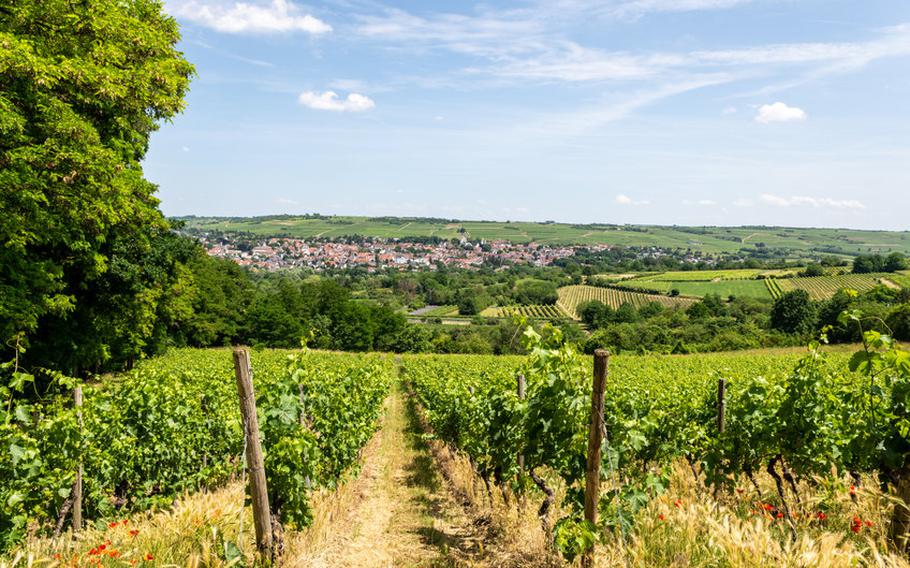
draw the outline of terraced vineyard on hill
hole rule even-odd
[[[623,304],[629,303],[637,307],[653,302],[657,302],[666,307],[687,307],[698,300],[692,298],[672,297],[668,296],[627,291],[613,288],[607,288],[584,285],[564,286],[558,290],[559,298],[557,305],[574,318],[578,319],[577,307],[584,302],[595,300],[602,302],[614,308],[618,308]]]

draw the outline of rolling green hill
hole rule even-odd
[[[602,244],[680,249],[713,254],[738,252],[742,249],[786,249],[796,256],[807,252],[853,255],[861,253],[899,251],[910,254],[910,232],[768,227],[691,227],[638,225],[578,224],[495,221],[468,221],[421,218],[330,216],[279,216],[236,218],[208,217],[180,217],[188,230],[234,232],[247,232],[261,237],[282,236],[301,238],[333,238],[355,235],[380,238],[438,237],[506,240],[518,243],[534,241],[545,244]]]

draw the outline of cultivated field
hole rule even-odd
[[[645,305],[652,302],[657,302],[667,307],[687,307],[696,301],[695,299],[638,293],[610,288],[605,288],[583,285],[574,285],[563,287],[558,290],[559,298],[557,305],[572,317],[578,319],[577,307],[582,303],[593,300],[602,302],[614,308],[619,308],[622,304],[629,303],[638,307]]]
[[[674,281],[633,279],[618,282],[614,285],[634,289],[641,289],[653,291],[657,293],[666,294],[673,290],[677,290],[679,294],[685,296],[702,297],[709,294],[715,294],[725,298],[730,296],[743,297],[752,297],[766,299],[771,298],[767,287],[763,280],[758,279],[744,280],[691,281]]]
[[[563,319],[568,317],[566,313],[556,305],[512,305],[514,306],[490,307],[482,311],[480,315],[487,317],[507,317],[522,316],[533,319]]]
[[[682,282],[708,282],[726,280],[740,280],[755,279],[761,276],[765,271],[760,269],[731,269],[729,270],[703,270],[681,271],[672,271],[652,274],[646,273],[640,275],[636,280],[645,280],[659,282],[663,281]]]
[[[768,280],[768,290],[775,299],[784,293],[794,290],[806,290],[814,300],[823,300],[830,299],[840,289],[851,289],[860,292],[865,292],[883,283],[881,279],[892,277],[887,274],[846,274],[838,276],[826,276]]]
[[[454,305],[432,305],[412,311],[409,315],[413,316],[428,317],[450,317],[459,315],[458,307]]]

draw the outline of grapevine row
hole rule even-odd
[[[622,473],[621,502],[627,521],[655,489],[668,486],[670,466],[681,459],[689,460],[702,482],[722,487],[738,483],[740,476],[767,471],[777,476],[792,474],[805,478],[830,477],[832,472],[878,473],[895,483],[910,474],[902,459],[909,447],[910,416],[902,401],[910,385],[910,354],[894,350],[887,338],[868,334],[869,351],[860,351],[849,363],[844,355],[824,355],[814,347],[803,359],[770,356],[616,357],[611,364],[604,416],[610,446],[604,459]],[[402,370],[437,434],[469,456],[481,476],[515,487],[521,479],[516,456],[524,454],[527,473],[554,472],[568,487],[567,517],[560,527],[579,522],[590,406],[591,364],[568,347],[532,338],[532,355],[524,361],[466,357],[457,361],[436,357],[406,357]],[[717,428],[717,384],[720,377],[726,379],[726,427],[722,434]],[[515,378],[521,373],[527,380],[527,399],[518,399]],[[781,487],[779,505],[786,511],[787,500]],[[607,499],[600,505],[605,511],[617,505]]]
[[[0,411],[0,447],[12,457],[0,461],[0,548],[14,544],[24,536],[29,525],[52,527],[71,488],[79,461],[84,467],[85,518],[100,519],[169,504],[181,493],[217,485],[238,474],[242,463],[243,437],[230,353],[224,350],[176,350],[167,356],[141,363],[134,372],[84,388],[81,428],[69,396],[50,396],[41,403],[9,398]],[[357,460],[358,452],[374,431],[392,376],[392,362],[379,356],[257,351],[252,356],[271,503],[286,524],[301,527],[310,521],[308,494],[313,487],[333,486]]]
[[[655,301],[666,307],[683,307],[693,304],[695,300],[688,298],[671,297],[663,295],[641,293],[602,287],[579,285],[573,285],[558,288],[559,299],[557,305],[564,310],[574,318],[578,318],[577,308],[582,303],[593,300],[599,301],[616,309],[626,303],[639,307]]]

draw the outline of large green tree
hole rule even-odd
[[[179,36],[177,23],[163,12],[161,2],[153,0],[19,0],[0,3],[0,339],[8,345],[14,337],[27,344],[47,339],[51,330],[67,334],[65,343],[57,338],[55,362],[71,372],[99,364],[116,352],[130,355],[152,338],[163,300],[181,287],[167,262],[145,266],[156,254],[154,240],[169,230],[154,196],[156,186],[144,179],[141,164],[153,130],[182,110],[193,68],[176,48]]]

